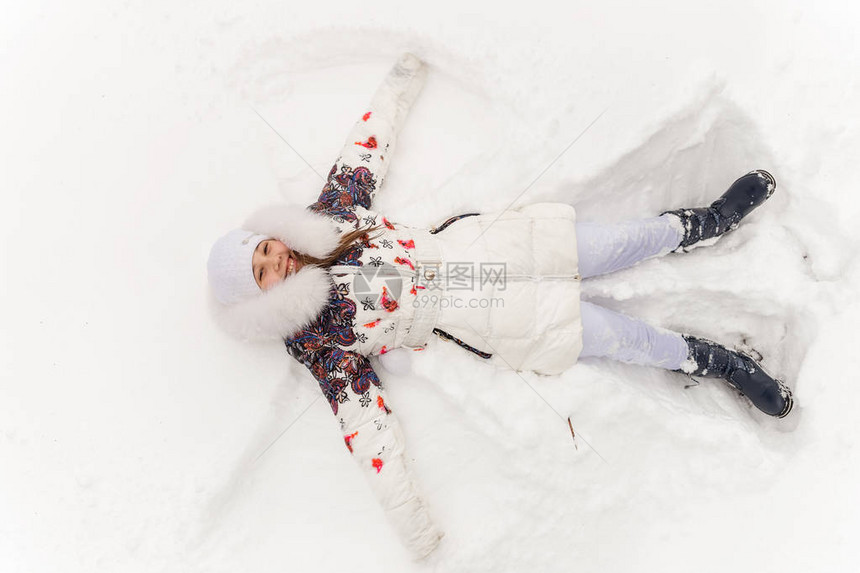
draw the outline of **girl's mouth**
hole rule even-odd
[[[286,273],[284,273],[288,276],[293,273],[294,267],[295,267],[295,263],[293,259],[292,258],[288,258],[287,262]]]

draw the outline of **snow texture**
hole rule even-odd
[[[860,320],[860,204],[857,4],[845,2],[588,2],[473,5],[462,2],[403,3],[171,2],[10,3],[2,20],[2,148],[0,394],[0,572],[410,572],[851,571],[860,558],[852,533],[860,528],[856,327]],[[544,200],[569,201],[585,221],[618,221],[708,204],[743,172],[765,168],[779,180],[774,197],[713,246],[665,256],[583,284],[586,299],[659,325],[762,353],[764,367],[794,389],[796,410],[784,421],[763,417],[726,385],[708,379],[697,385],[675,373],[589,358],[555,378],[497,370],[441,339],[411,356],[411,368],[381,369],[424,492],[446,536],[426,562],[413,563],[388,526],[310,375],[277,343],[240,344],[218,331],[207,312],[205,263],[212,241],[267,201],[314,201],[350,127],[399,53],[410,50],[428,62],[428,81],[406,124],[377,208],[392,220],[430,227],[459,212],[487,212]]]

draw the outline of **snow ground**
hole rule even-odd
[[[851,571],[860,558],[853,536],[860,522],[855,326],[860,320],[858,300],[860,101],[856,3],[726,2],[699,5],[678,1],[506,5],[258,2],[216,2],[34,3],[7,6],[2,23],[2,231],[0,431],[0,571],[255,572],[283,571],[594,572]],[[571,201],[583,220],[619,220],[709,201],[737,176],[758,166],[774,172],[780,185],[770,202],[714,247],[660,259],[585,284],[587,298],[664,326],[758,349],[766,367],[794,387],[798,411],[783,421],[762,418],[726,387],[709,383],[685,390],[685,379],[662,371],[586,359],[558,378],[498,371],[442,340],[412,357],[410,373],[381,372],[402,421],[417,474],[446,537],[428,561],[414,564],[390,531],[307,371],[276,345],[241,345],[217,331],[205,307],[205,262],[211,242],[266,200],[313,201],[349,127],[401,50],[413,51],[429,63],[428,81],[407,123],[377,207],[398,222],[430,226],[457,212],[502,210],[527,187],[516,202]],[[530,184],[595,118],[599,118],[530,188]],[[307,411],[262,458],[257,456],[307,407]],[[271,122],[313,170],[259,118]],[[573,444],[566,417],[580,436]]]

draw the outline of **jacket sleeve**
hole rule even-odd
[[[339,421],[345,445],[361,468],[389,521],[415,558],[420,559],[430,554],[436,547],[444,534],[433,523],[425,503],[418,490],[415,478],[405,459],[404,440],[398,419],[390,408],[383,386],[367,358],[362,354],[332,345],[309,351],[300,344],[287,342],[288,351],[311,371]]]
[[[412,54],[406,53],[401,56],[379,87],[362,116],[355,124],[349,134],[338,158],[328,175],[326,184],[317,201],[309,207],[315,211],[325,211],[351,220],[356,207],[370,208],[374,196],[383,183],[396,143],[396,138],[415,99],[423,86],[426,70],[422,61]]]

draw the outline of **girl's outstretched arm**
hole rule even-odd
[[[383,183],[396,143],[396,138],[415,99],[422,88],[426,74],[425,64],[412,54],[406,52],[398,60],[374,95],[368,107],[353,127],[336,162],[328,174],[327,181],[317,202],[309,207],[315,211],[323,211],[352,222],[357,219],[355,212],[356,207],[370,208],[374,196]]]
[[[340,424],[345,445],[361,468],[392,526],[415,558],[423,558],[433,551],[444,534],[433,523],[425,503],[419,492],[415,478],[406,461],[404,450],[404,439],[398,419],[391,410],[382,384],[367,358],[362,354],[342,348],[333,342],[319,347],[305,343],[300,339],[287,340],[288,352],[309,369],[318,382]]]

